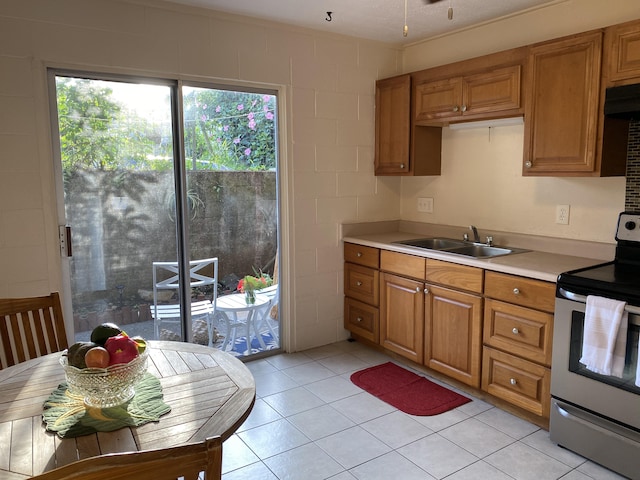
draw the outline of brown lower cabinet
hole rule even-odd
[[[425,341],[425,362],[426,366],[473,387],[480,388],[480,382],[482,341],[482,300],[480,296],[432,285],[427,286],[425,317],[426,322]]]
[[[380,301],[380,344],[384,347],[417,363],[423,364],[424,344],[424,283],[419,281],[383,272],[381,276]]]
[[[540,418],[543,425],[548,419],[550,400],[551,337],[556,286],[552,283],[490,271],[479,268],[374,248],[345,244],[345,327],[358,337],[379,345],[388,350],[476,389],[480,389]]]

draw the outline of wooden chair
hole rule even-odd
[[[187,444],[169,448],[134,452],[109,454],[80,460],[31,478],[38,480],[101,480],[134,479],[172,480],[182,478],[189,480],[195,480],[199,478],[206,480],[220,480],[222,476],[222,442],[220,437],[216,436],[199,443]],[[204,478],[200,475],[204,471]]]
[[[68,344],[60,300],[59,293],[55,292],[48,296],[27,298],[0,299],[0,344],[2,348],[0,352],[0,369],[6,368],[15,364],[50,353],[61,351],[67,348]]]

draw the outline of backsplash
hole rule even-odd
[[[629,128],[629,137],[627,158],[626,177],[625,210],[627,211],[640,212],[640,121],[632,121]]]

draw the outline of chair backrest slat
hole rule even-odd
[[[134,452],[111,454],[84,459],[31,478],[38,480],[111,480],[135,478],[161,480],[192,479],[203,478],[207,480],[220,480],[222,476],[222,442],[220,437],[212,437],[202,442],[161,449]],[[204,472],[204,477],[199,477],[200,472]]]
[[[56,291],[49,296],[26,298],[0,299],[0,341],[3,349],[0,356],[0,369],[17,364],[36,357],[63,350],[68,347],[66,332],[59,295]]]

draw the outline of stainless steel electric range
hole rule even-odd
[[[556,443],[632,479],[640,479],[640,375],[638,371],[638,349],[640,326],[640,213],[623,212],[619,217],[616,236],[617,245],[615,260],[603,264],[563,273],[558,277],[554,323],[551,391],[550,438]],[[625,362],[622,377],[594,373],[579,361],[582,354],[586,300],[589,295],[604,297],[625,302],[628,315]]]

